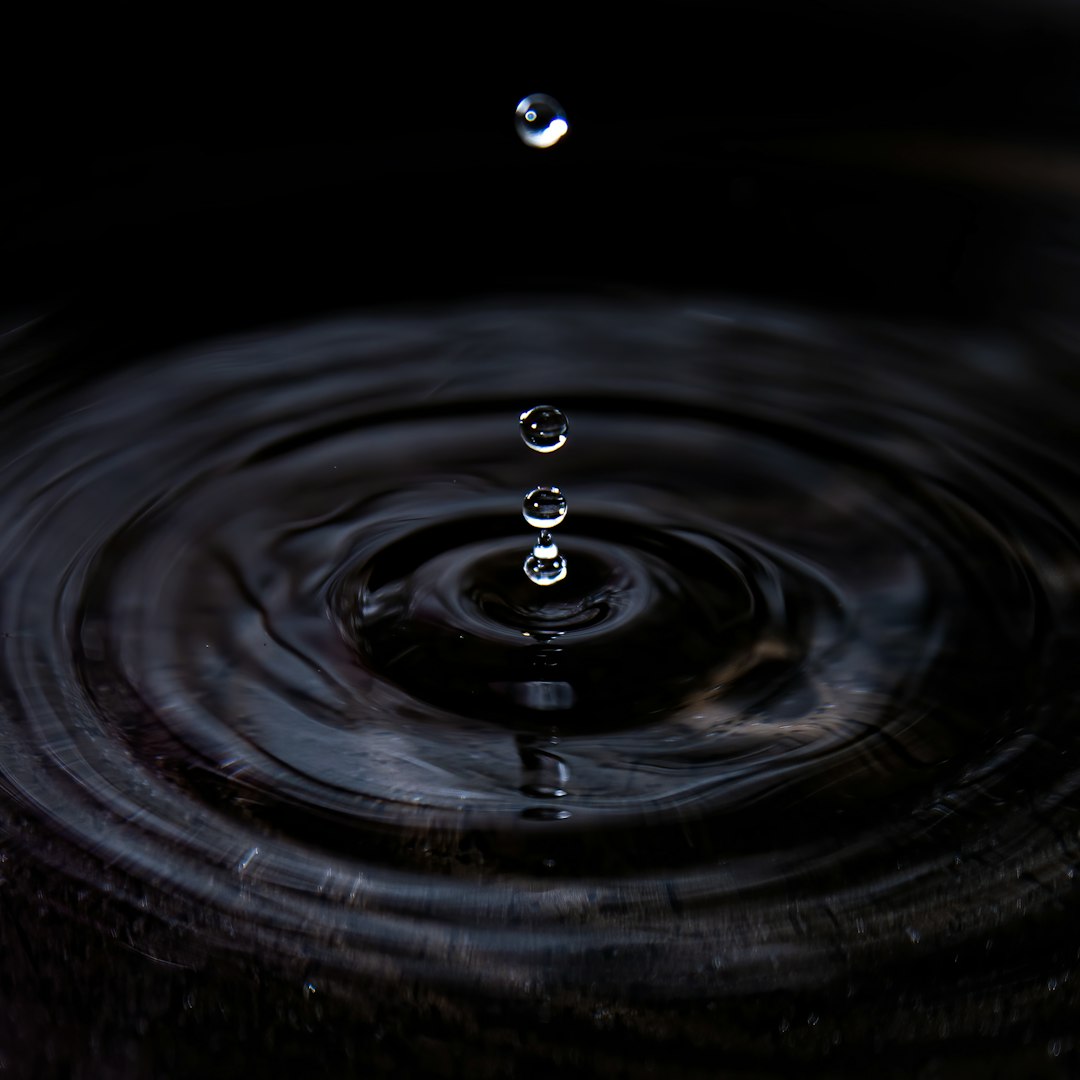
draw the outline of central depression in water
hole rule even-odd
[[[538,988],[670,998],[830,984],[964,946],[1071,890],[1075,845],[1077,587],[1075,393],[1015,344],[951,335],[923,336],[723,305],[585,303],[475,307],[406,318],[360,316],[195,346],[72,390],[4,405],[0,529],[4,826],[10,846],[88,888],[119,877],[167,922],[195,911],[227,949],[319,964],[350,979],[406,976],[496,993],[535,993]],[[574,567],[565,581],[539,589],[522,575],[521,493],[555,481],[573,493],[573,511],[558,533]],[[548,399],[574,417],[575,444],[548,477],[513,432],[523,403]]]

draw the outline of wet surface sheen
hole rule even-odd
[[[979,965],[995,938],[1014,986],[1062,977],[1080,944],[1054,930],[1075,905],[1080,546],[1077,541],[1076,377],[1047,349],[1008,339],[837,322],[717,302],[624,305],[585,301],[462,307],[406,317],[356,316],[204,343],[41,401],[6,401],[0,424],[0,792],[5,849],[123,913],[138,904],[156,916],[132,940],[140,952],[167,957],[170,926],[198,919],[206,948],[276,966],[313,965],[348,989],[372,978],[526,1002],[550,994],[584,1005],[616,997],[646,1009],[792,993],[860,994],[883,1014],[898,982],[934,985],[961,1036],[981,1030],[998,977]],[[539,590],[522,575],[521,493],[556,481],[573,501],[557,542],[573,568],[565,581]],[[527,451],[514,429],[532,400],[555,400],[573,421],[575,438],[552,462]]]

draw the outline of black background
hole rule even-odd
[[[446,10],[289,16],[223,24],[212,19],[90,21],[8,35],[0,215],[3,292],[9,308],[63,299],[92,313],[123,312],[128,330],[166,320],[191,332],[318,310],[542,288],[713,288],[865,310],[967,317],[1030,303],[1043,231],[1057,232],[1068,218],[1080,96],[1075,60],[1080,24],[1072,5],[1041,3],[765,3],[671,4],[631,17],[616,8],[516,8],[485,14]],[[552,152],[532,151],[515,138],[512,120],[516,100],[534,90],[555,94],[568,111],[572,134]]]
[[[5,35],[0,153],[0,312],[5,328],[41,315],[43,329],[80,343],[61,352],[65,378],[137,358],[145,347],[343,308],[423,304],[470,295],[583,289],[627,296],[656,289],[727,293],[899,318],[1008,323],[1072,306],[1080,141],[1080,18],[1067,3],[668,3],[631,14],[625,5],[449,10],[257,12],[246,23],[182,9],[14,27]],[[177,976],[115,946],[106,914],[56,911],[33,898],[52,884],[28,867],[0,903],[0,1048],[10,1075],[233,1075],[254,1063],[265,1075],[304,1068],[314,1075],[418,1070],[478,1075],[578,1069],[582,1075],[662,1075],[675,1061],[708,1076],[719,1066],[708,1046],[669,1046],[658,1032],[636,1032],[623,1048],[561,1058],[556,1046],[590,1038],[588,1024],[535,1034],[525,1018],[491,1004],[457,1015],[371,999],[312,1019],[295,1005],[295,986],[275,987],[239,962]],[[558,97],[572,125],[564,144],[543,153],[524,147],[513,132],[514,104],[534,90]],[[954,1047],[956,1073],[1012,1069],[1016,1047]],[[883,1075],[913,1075],[912,1046],[880,1065]],[[711,1016],[701,1031],[722,1039],[722,1022]]]

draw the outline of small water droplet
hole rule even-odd
[[[516,127],[519,136],[526,145],[537,148],[545,149],[555,145],[569,130],[563,108],[555,99],[545,94],[531,94],[522,99],[518,104],[516,110]]]
[[[561,524],[567,514],[567,502],[558,487],[538,487],[529,492],[523,500],[523,516],[528,524],[539,529],[549,529]]]
[[[560,554],[557,545],[549,532],[545,530],[539,534],[537,541],[534,545],[533,550],[533,554],[537,559],[544,560],[552,560]]]
[[[553,543],[550,548],[556,553],[551,557],[543,557],[535,554],[536,548],[525,560],[523,566],[524,572],[534,584],[545,586],[554,584],[563,580],[568,572],[565,558],[559,554]]]
[[[1049,1056],[1054,1057],[1059,1057],[1062,1051],[1062,1044],[1060,1039],[1053,1039],[1048,1042],[1047,1051]]]
[[[550,453],[562,447],[566,442],[568,430],[567,418],[561,410],[549,405],[537,405],[523,412],[520,416],[520,427],[523,440],[532,449],[542,453]]]
[[[306,996],[313,996],[317,991],[317,984],[311,980],[307,980],[304,985],[304,991]]]

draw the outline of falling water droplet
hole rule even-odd
[[[541,531],[533,548],[533,554],[536,558],[549,560],[553,559],[559,555],[558,547],[550,533],[546,531]]]
[[[571,811],[542,806],[540,807],[530,807],[522,811],[521,817],[527,820],[538,821],[560,821],[570,819],[572,815]]]
[[[516,111],[516,126],[519,136],[526,145],[542,149],[552,147],[564,137],[569,130],[564,111],[559,103],[547,94],[533,94],[524,98],[518,103]]]
[[[521,435],[527,446],[541,453],[550,453],[562,447],[567,440],[568,424],[565,414],[557,408],[547,405],[537,405],[523,412],[520,417]]]
[[[545,532],[541,534],[531,553],[524,561],[523,568],[529,579],[538,585],[551,585],[565,579],[567,571],[566,560],[561,555],[550,534]]]
[[[528,492],[523,501],[523,515],[528,523],[542,529],[532,552],[524,561],[523,568],[526,575],[536,585],[551,585],[563,580],[567,573],[566,561],[561,555],[548,529],[557,525],[564,519],[567,509],[566,501],[558,487],[541,487]],[[537,405],[520,414],[520,428],[523,439],[530,448],[545,454],[558,449],[566,442],[568,427],[566,416],[561,410],[549,405]]]
[[[550,529],[560,524],[565,518],[567,511],[567,502],[558,487],[538,487],[527,494],[523,501],[523,516],[528,524],[539,529]]]

